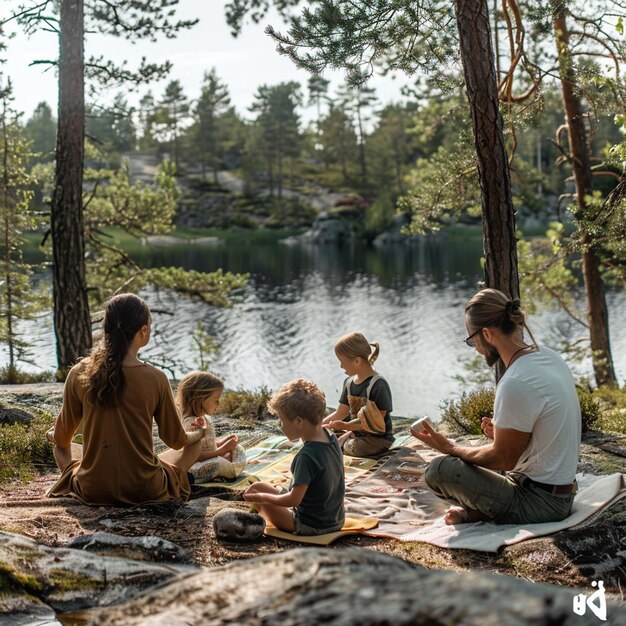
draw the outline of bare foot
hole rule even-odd
[[[445,516],[444,521],[446,525],[454,525],[466,523],[468,522],[467,515],[466,511],[462,508],[452,507],[447,511]]]

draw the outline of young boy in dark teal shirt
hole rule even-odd
[[[325,396],[321,389],[312,382],[297,379],[281,387],[269,400],[268,407],[279,418],[282,431],[291,441],[301,439],[304,445],[296,455],[291,466],[293,477],[289,491],[284,493],[268,483],[255,483],[244,493],[244,498],[255,505],[261,515],[280,530],[302,535],[318,535],[340,530],[345,520],[344,506],[345,482],[342,452],[335,435],[324,429],[321,424],[326,408]]]

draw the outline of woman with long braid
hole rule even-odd
[[[63,405],[54,428],[49,431],[48,437],[55,445],[54,454],[62,476],[49,492],[48,496],[73,496],[85,503],[94,505],[135,504],[187,498],[190,492],[188,471],[200,454],[204,423],[197,422],[190,433],[183,429],[168,379],[163,372],[141,361],[137,352],[149,342],[151,327],[150,310],[142,299],[132,294],[122,294],[112,298],[105,305],[102,340],[89,355],[72,368],[65,383]],[[152,428],[154,419],[157,425],[160,437],[171,449],[158,456],[154,453]],[[72,439],[81,421],[83,425],[83,445],[72,444]]]

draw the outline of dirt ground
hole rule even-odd
[[[197,565],[213,567],[234,561],[286,550],[300,545],[268,537],[254,544],[223,543],[214,538],[211,519],[225,505],[249,510],[241,496],[225,490],[194,493],[188,504],[176,503],[130,507],[88,507],[69,498],[49,499],[44,496],[59,475],[51,470],[29,482],[0,484],[0,530],[22,534],[48,546],[64,546],[75,537],[104,530],[123,536],[158,536],[180,545]],[[464,571],[478,570],[509,575],[535,581],[590,589],[592,580],[602,579],[609,594],[623,601],[626,597],[626,498],[588,521],[584,525],[546,537],[523,542],[503,549],[496,554],[465,550],[446,550],[422,543],[405,543],[390,539],[349,536],[339,540],[328,549],[356,546],[389,554],[426,567]],[[586,434],[581,453],[580,471],[597,474],[626,472],[626,435],[596,432]],[[40,393],[29,395],[30,388],[6,399],[25,408],[31,405],[54,412],[60,403],[56,386],[48,395]],[[231,422],[216,420],[218,435],[233,427]],[[248,430],[247,437],[263,434]]]
[[[125,536],[159,536],[183,547],[197,565],[213,567],[234,561],[291,549],[298,544],[267,537],[254,544],[221,543],[213,535],[211,520],[216,512],[226,506],[248,510],[248,505],[237,494],[214,492],[207,497],[206,490],[193,495],[188,504],[176,503],[130,507],[88,507],[69,498],[49,499],[44,494],[57,478],[57,474],[46,474],[28,483],[0,486],[0,530],[22,534],[48,546],[65,546],[72,538],[98,531],[106,531]],[[495,554],[464,550],[447,550],[421,543],[405,543],[389,539],[349,536],[336,542],[329,549],[357,546],[389,554],[426,567],[464,571],[478,570],[515,576],[534,581],[587,588],[600,572],[609,593],[619,599],[625,600],[623,593],[626,588],[626,531],[626,500],[622,500],[581,529],[561,532],[554,536],[528,541],[506,548]]]

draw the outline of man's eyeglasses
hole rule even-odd
[[[469,347],[473,348],[475,347],[475,343],[473,337],[479,333],[482,329],[479,329],[473,333],[463,340],[465,344]]]

